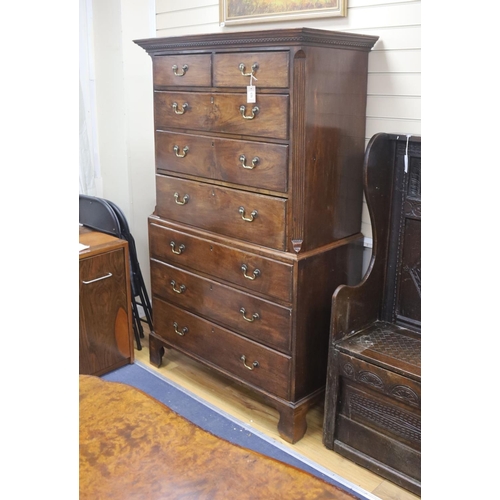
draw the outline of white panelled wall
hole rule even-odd
[[[289,22],[264,23],[223,27],[219,25],[219,2],[215,0],[155,0],[120,0],[94,1],[94,45],[96,60],[96,88],[98,113],[100,162],[103,181],[103,196],[119,204],[125,204],[131,218],[131,229],[136,239],[142,270],[148,284],[149,276],[147,233],[147,217],[154,209],[154,159],[151,70],[150,57],[131,40],[140,38],[297,27],[325,29],[378,36],[379,39],[369,57],[366,142],[377,132],[420,134],[421,77],[421,0],[348,0],[347,16],[343,18],[328,18]],[[369,215],[365,202],[361,230],[369,247],[372,235]],[[150,33],[150,9],[155,10],[155,29]],[[369,249],[365,256],[365,270],[370,254]]]

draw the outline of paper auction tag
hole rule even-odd
[[[247,86],[247,103],[256,103],[256,88],[254,85],[251,85]]]

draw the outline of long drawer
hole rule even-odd
[[[288,302],[292,301],[293,271],[294,266],[246,252],[180,231],[175,230],[151,219],[149,225],[149,245],[151,258],[194,269],[245,288],[252,292],[257,292]]]
[[[156,131],[156,166],[158,171],[169,171],[198,176],[264,189],[279,191],[285,193],[287,189],[287,174],[288,146],[268,143],[215,138],[204,136],[163,131]]]
[[[262,137],[286,140],[288,136],[288,105],[289,99],[287,95],[273,95],[259,94],[256,104],[246,104],[246,93],[175,92],[155,91],[154,95],[155,115],[155,129],[159,130],[176,128],[248,135],[254,137]]]
[[[233,330],[252,339],[285,352],[290,352],[291,326],[291,309],[276,304],[197,275],[169,264],[151,259],[151,283],[157,297],[170,302]]]
[[[199,317],[156,298],[153,298],[153,309],[155,313],[155,333],[163,338],[173,346],[187,353],[202,359],[240,379],[283,398],[289,398],[288,380],[290,376],[291,360],[289,356],[284,355],[244,338]]]
[[[157,175],[156,188],[156,212],[160,217],[180,222],[228,236],[251,242],[279,250],[285,250],[285,240],[286,200],[281,198],[241,191],[233,189],[166,176]]]

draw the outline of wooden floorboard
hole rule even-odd
[[[223,376],[182,354],[172,350],[165,351],[161,367],[157,368],[149,362],[148,331],[142,342],[143,347],[141,351],[135,350],[136,360],[204,400],[251,427],[276,440],[286,447],[340,476],[383,500],[418,500],[419,497],[405,490],[348,460],[325,447],[322,442],[323,405],[319,404],[310,409],[307,415],[308,428],[304,437],[293,445],[283,440],[277,432],[278,412],[263,403],[251,392]]]

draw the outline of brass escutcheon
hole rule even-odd
[[[253,370],[259,366],[259,365],[258,361],[254,361],[252,364],[252,366],[248,366],[246,363],[246,359],[245,355],[242,355],[239,359],[243,361],[243,364],[247,369],[252,370]]]
[[[178,108],[178,105],[175,101],[172,106],[174,110],[175,113],[179,115],[183,115],[188,108],[188,103],[184,103],[182,106],[182,110],[181,112]]]
[[[239,160],[240,161],[243,168],[248,169],[254,169],[257,164],[261,160],[257,156],[252,159],[252,165],[245,165],[246,157],[244,154],[240,155]]]
[[[187,203],[189,199],[189,195],[187,195],[187,194],[183,196],[182,201],[179,201],[179,195],[176,191],[174,194],[175,203],[179,205],[184,205]]]
[[[261,273],[259,269],[255,269],[252,274],[252,276],[247,275],[248,266],[246,264],[242,264],[241,269],[243,272],[244,277],[250,280],[255,280]]]
[[[239,109],[241,114],[244,119],[250,120],[254,119],[259,110],[258,106],[254,106],[252,109],[252,114],[249,116],[246,115],[246,107],[245,105],[241,105]]]
[[[240,312],[245,320],[249,322],[254,322],[254,321],[259,319],[260,317],[258,313],[254,313],[251,318],[246,317],[246,311],[244,307],[241,307]]]
[[[239,209],[238,210],[241,215],[241,218],[246,221],[251,222],[257,217],[258,213],[255,209],[251,213],[249,218],[245,217],[245,211],[244,207],[239,207]]]
[[[178,250],[175,249],[176,245],[174,241],[171,241],[170,244],[170,248],[171,246],[172,253],[179,255],[185,250],[185,245],[183,244],[180,245]]]
[[[258,63],[254,63],[251,68],[251,73],[245,73],[245,70],[246,68],[244,63],[240,63],[238,67],[240,71],[242,76],[246,77],[250,76],[254,76],[254,72],[256,72],[259,67]]]
[[[186,72],[188,69],[188,65],[186,64],[185,63],[182,67],[182,72],[177,73],[178,67],[177,65],[173,65],[172,68],[173,71],[175,76],[180,77],[184,76]]]
[[[182,158],[184,158],[187,154],[189,151],[189,150],[188,146],[185,146],[182,151],[183,151],[183,154],[179,154],[179,150],[180,150],[179,146],[175,145],[174,145],[173,149],[177,157]]]
[[[184,336],[189,331],[187,327],[183,327],[181,331],[178,330],[178,324],[177,322],[173,322],[174,329],[175,333],[176,333],[180,336]]]
[[[180,285],[179,288],[176,288],[176,284],[175,280],[171,280],[171,282],[170,283],[174,292],[180,294],[184,293],[186,289],[186,286],[184,285]]]

